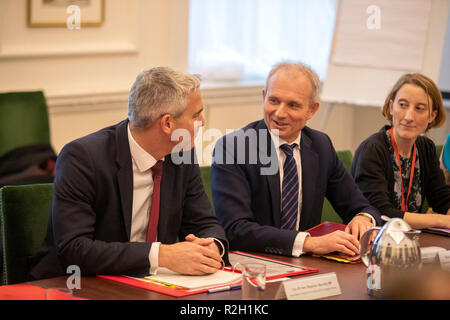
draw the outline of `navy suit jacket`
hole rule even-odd
[[[212,192],[216,215],[226,231],[231,250],[242,250],[291,255],[297,231],[280,229],[281,219],[281,201],[280,180],[277,155],[270,134],[264,121],[260,120],[249,124],[242,129],[220,138],[215,147],[211,175]],[[320,224],[324,199],[325,196],[347,224],[359,211],[371,214],[380,225],[381,223],[379,212],[369,204],[360,191],[351,176],[338,158],[331,141],[327,135],[321,132],[305,127],[301,132],[300,150],[302,169],[302,192],[303,196],[299,230],[303,231]],[[271,170],[273,174],[262,174],[261,169],[265,170],[276,165],[275,172]]]
[[[47,236],[43,245],[34,258],[30,278],[35,279],[58,276],[65,273],[65,268],[69,265],[78,265],[83,275],[107,274],[146,275],[149,271],[149,253],[152,243],[140,242],[130,242],[132,216],[133,184],[132,162],[127,133],[128,119],[116,125],[111,126],[67,144],[58,156],[51,214]],[[214,237],[221,241],[227,249],[228,245],[223,228],[219,225],[203,187],[199,168],[197,164],[174,164],[169,154],[164,160],[160,199],[160,211],[158,227],[158,241],[165,244],[175,243],[178,239],[183,240],[187,234],[192,233],[199,237]]]

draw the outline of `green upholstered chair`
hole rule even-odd
[[[211,185],[210,177],[211,171],[211,167],[209,166],[201,166],[200,169],[201,175],[203,182],[204,188],[207,195],[213,208],[213,212],[214,212],[214,208],[212,196]]]
[[[328,221],[340,223],[343,223],[343,221],[333,208],[332,206],[326,198],[324,202],[322,213],[322,217],[321,222]],[[341,151],[336,151],[338,157],[342,162],[345,168],[348,172],[350,172],[353,159],[352,151],[348,150],[339,150]]]
[[[342,162],[346,170],[350,173],[351,169],[353,158],[352,152],[349,150],[338,150],[340,151],[336,151],[338,157]]]
[[[442,152],[443,146],[444,145],[436,145],[436,153],[438,158],[440,158]]]
[[[29,259],[41,246],[46,235],[49,215],[51,210],[52,192],[53,184],[50,183],[46,184],[40,184],[16,186],[5,186],[0,189],[0,226],[2,243],[3,263],[2,284],[12,284],[27,281],[27,277],[29,270]]]
[[[24,146],[40,144],[50,144],[50,134],[47,105],[43,92],[37,91],[35,92],[18,92],[0,93],[0,157],[11,150]]]

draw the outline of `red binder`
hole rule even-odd
[[[243,252],[239,251],[232,251],[229,253],[244,257],[248,257],[256,260],[253,262],[262,262],[266,261],[266,262],[295,267],[296,269],[289,272],[280,273],[272,274],[268,273],[265,278],[268,280],[278,279],[286,277],[311,273],[315,273],[319,271],[317,268],[308,267],[279,260],[260,256],[253,254]],[[230,256],[230,261],[232,260],[231,255]],[[231,268],[230,266],[225,268]],[[238,269],[236,272],[240,272]]]
[[[9,285],[0,286],[0,300],[45,300],[45,289],[37,286],[26,284],[15,284]],[[88,300],[88,299],[72,296],[72,300]]]
[[[137,279],[125,276],[115,276],[101,275],[97,275],[97,277],[114,281],[141,288],[159,293],[168,295],[174,297],[181,297],[207,292],[208,289],[217,288],[226,286],[239,284],[241,281],[236,282],[231,284],[227,284],[213,287],[204,288],[196,290],[182,290],[166,286]],[[227,272],[228,270],[223,269]]]
[[[327,221],[318,225],[307,230],[305,232],[309,232],[311,236],[322,236],[335,231],[338,230],[344,231],[346,226],[347,225],[343,224],[332,222]]]
[[[322,236],[327,234],[339,230],[344,232],[346,225],[338,223],[327,221],[305,231],[310,233],[311,236]],[[333,252],[328,254],[322,255],[320,257],[339,262],[344,263],[348,263],[352,264],[361,263],[360,255],[350,256],[343,253]]]

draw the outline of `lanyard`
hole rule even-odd
[[[401,191],[402,197],[401,208],[402,212],[407,210],[407,202],[410,195],[411,188],[414,174],[414,170],[416,157],[416,145],[414,142],[413,149],[413,155],[412,164],[409,183],[408,191],[406,200],[406,202],[404,198],[403,185],[403,178],[401,170],[401,165],[400,158],[397,145],[395,141],[395,139],[393,135],[393,128],[392,128],[388,130],[391,137],[391,141],[394,149],[395,154],[397,158],[400,172],[401,182]]]

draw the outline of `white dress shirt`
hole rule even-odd
[[[135,242],[145,242],[146,238],[149,219],[149,211],[151,206],[154,183],[151,168],[156,164],[157,160],[151,155],[138,145],[132,135],[128,124],[128,138],[130,147],[130,151],[132,159],[133,177],[133,191],[132,214],[130,241]],[[158,259],[160,242],[153,242],[149,255],[150,266],[151,266],[149,273],[153,275],[158,267],[159,260]]]
[[[149,220],[149,211],[151,207],[154,182],[151,168],[156,164],[157,160],[151,155],[138,145],[132,135],[128,124],[128,138],[130,147],[130,151],[132,159],[133,179],[133,192],[132,217],[130,241],[141,242],[145,242]],[[159,252],[160,242],[153,242],[149,255],[150,267],[149,274],[155,274],[159,265]],[[213,238],[220,247],[221,256],[223,257],[225,250],[224,246],[220,240]]]
[[[279,164],[280,182],[280,190],[282,190],[282,184],[283,180],[284,172],[283,168],[286,157],[285,153],[280,148],[281,145],[286,144],[292,145],[294,143],[298,144],[293,150],[293,156],[296,163],[299,182],[298,184],[299,188],[298,197],[298,209],[296,226],[296,230],[299,231],[299,224],[301,216],[302,202],[302,170],[300,148],[301,133],[292,143],[288,143],[278,136],[274,137],[273,133],[269,131],[272,137],[272,141],[274,142],[278,157]],[[292,256],[298,257],[305,252],[303,252],[303,247],[305,238],[310,235],[308,232],[298,232],[298,233],[295,239],[292,251]]]
[[[280,190],[282,190],[283,175],[284,173],[283,168],[286,157],[285,153],[280,148],[281,145],[286,144],[292,145],[294,143],[298,144],[293,150],[293,157],[296,162],[299,182],[298,212],[297,217],[296,230],[299,231],[299,225],[301,216],[302,202],[302,170],[300,148],[301,133],[292,143],[288,143],[278,136],[274,137],[273,133],[269,131],[271,135],[273,141],[277,152],[279,164],[280,180]],[[294,241],[292,252],[292,256],[297,257],[304,253],[303,249],[305,238],[311,235],[307,232],[298,232],[298,233]],[[367,217],[371,219],[373,225],[377,225],[376,224],[375,220],[370,214],[361,212],[357,215],[362,215]]]

